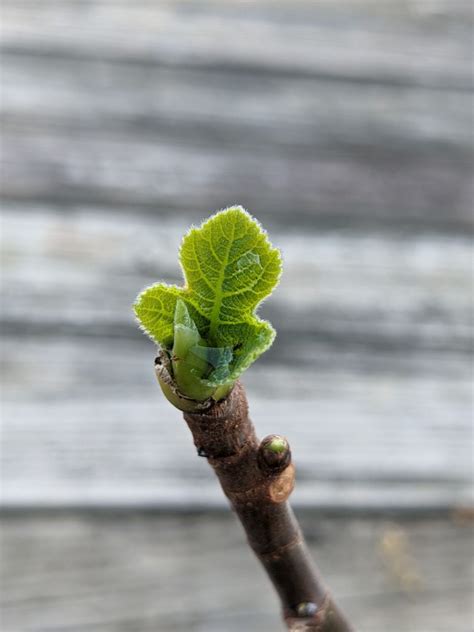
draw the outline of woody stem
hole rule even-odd
[[[280,597],[284,619],[289,630],[315,632],[352,632],[352,628],[332,600],[309,554],[297,521],[287,500],[294,486],[294,468],[288,443],[283,437],[270,436],[259,443],[252,423],[249,417],[247,400],[242,384],[238,381],[231,392],[224,400],[214,403],[204,410],[197,412],[184,412],[184,418],[191,431],[199,455],[205,456],[218,477],[223,490],[245,529],[249,544],[264,567]]]

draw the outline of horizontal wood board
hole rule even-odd
[[[280,332],[275,345],[246,376],[253,417],[260,433],[281,432],[290,438],[298,468],[295,504],[351,510],[373,508],[444,508],[470,504],[472,468],[472,135],[471,8],[468,2],[302,2],[111,2],[6,1],[3,5],[2,165],[2,497],[6,506],[224,506],[224,501],[204,461],[197,458],[178,414],[163,402],[152,376],[153,346],[136,329],[129,306],[140,289],[158,279],[181,282],[176,254],[183,231],[218,208],[239,201],[258,216],[284,254],[285,270],[280,287],[260,311]]]
[[[188,515],[132,514],[102,515],[78,514],[41,515],[36,514],[11,515],[1,521],[1,576],[2,632],[72,632],[77,630],[95,632],[168,632],[187,630],[194,632],[263,632],[283,630],[276,596],[249,548],[234,517],[221,515]],[[389,630],[401,632],[472,632],[472,524],[436,518],[412,521],[379,519],[375,520],[329,519],[313,513],[303,513],[300,517],[310,548],[333,592],[357,629],[366,632]]]

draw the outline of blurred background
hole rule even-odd
[[[182,233],[218,209],[240,203],[261,221],[284,256],[284,273],[280,287],[260,311],[279,331],[274,347],[244,376],[252,414],[260,436],[273,432],[288,435],[297,467],[297,486],[292,498],[311,547],[337,599],[361,632],[472,632],[472,244],[472,6],[470,0],[134,0],[3,0],[2,15],[2,352],[2,632],[172,632],[268,632],[282,630],[276,596],[254,558],[205,460],[196,457],[187,426],[159,392],[153,373],[154,346],[135,325],[130,305],[141,288],[158,280],[182,283],[176,255]]]

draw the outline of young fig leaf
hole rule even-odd
[[[170,286],[160,283],[145,289],[138,297],[134,305],[136,315],[144,331],[170,355],[174,378],[181,393],[197,401],[209,398],[218,387],[232,384],[273,342],[276,333],[270,323],[257,317],[255,313],[257,307],[272,291],[277,284],[281,273],[281,257],[279,251],[271,245],[265,232],[258,223],[242,207],[231,207],[212,216],[198,228],[193,227],[183,239],[180,251],[180,261],[185,281],[184,287]]]

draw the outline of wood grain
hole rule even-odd
[[[239,632],[243,629],[259,632],[282,629],[279,619],[277,598],[245,543],[239,525],[230,515],[190,515],[142,514],[88,515],[63,513],[55,516],[28,514],[4,517],[2,521],[2,632],[76,631],[109,632],[167,632],[187,630],[195,632]],[[443,519],[409,521],[328,519],[314,513],[302,513],[300,517],[312,551],[342,605],[357,627],[365,632],[379,632],[384,629],[408,632],[467,632],[471,629],[472,613],[471,591],[473,578],[471,565],[472,533],[469,526]]]
[[[286,224],[399,228],[472,231],[471,126],[471,13],[466,2],[361,2],[340,4],[299,2],[289,11],[285,4],[227,2],[224,8],[208,2],[125,3],[95,2],[92,6],[74,2],[5,2],[3,35],[4,83],[4,195],[12,199],[58,206],[63,211],[77,203],[164,213],[202,213],[237,200],[266,219],[275,216]]]
[[[261,312],[280,332],[275,345],[245,378],[258,433],[280,432],[289,436],[298,469],[296,504],[349,510],[450,508],[471,503],[472,249],[472,140],[471,5],[463,0],[318,2],[176,1],[150,3],[5,0],[2,9],[3,252],[2,257],[2,497],[7,506],[216,506],[224,502],[204,465],[192,454],[190,440],[177,414],[163,403],[151,372],[154,349],[134,326],[130,305],[141,288],[159,279],[181,283],[176,254],[182,232],[218,208],[239,201],[262,221],[283,253],[286,268],[280,287]]]
[[[98,58],[152,64],[203,66],[230,71],[251,69],[266,75],[270,73],[341,78],[383,83],[433,85],[465,88],[472,85],[470,66],[469,25],[472,15],[470,3],[466,0],[432,0],[428,2],[386,0],[383,4],[372,1],[332,3],[327,1],[284,3],[230,1],[223,7],[207,0],[190,3],[185,1],[124,3],[95,0],[92,6],[77,2],[60,2],[48,0],[40,4],[14,0],[4,2],[4,48],[15,52],[30,51],[48,56]]]

